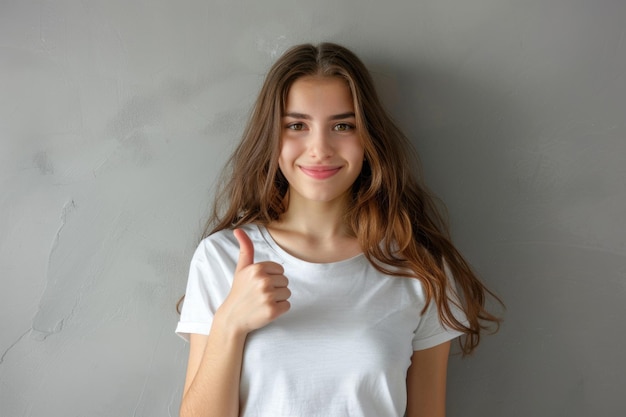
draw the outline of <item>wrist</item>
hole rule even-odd
[[[214,316],[211,328],[211,332],[215,332],[232,341],[245,341],[246,338],[249,331],[236,325],[235,321],[230,319],[228,314],[219,307]]]

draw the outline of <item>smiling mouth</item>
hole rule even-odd
[[[329,178],[333,176],[340,171],[341,167],[306,167],[300,166],[301,171],[308,176],[317,179],[325,179]]]

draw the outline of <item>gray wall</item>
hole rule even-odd
[[[209,204],[216,173],[238,137],[267,66],[289,45],[306,41],[334,40],[355,49],[374,72],[387,105],[421,151],[427,181],[448,206],[455,240],[487,283],[502,296],[508,307],[502,332],[486,338],[473,358],[452,358],[449,379],[449,416],[626,416],[625,386],[626,248],[626,2],[618,1],[407,0],[403,1],[189,1],[2,0],[0,11],[0,410],[1,416],[176,416],[188,347],[173,334],[177,318],[173,305],[184,289],[188,264]]]

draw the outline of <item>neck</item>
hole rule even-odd
[[[279,220],[270,224],[268,228],[275,242],[291,255],[306,261],[318,263],[335,262],[350,258],[362,252],[356,238],[350,234],[344,220],[344,216],[347,205],[347,198],[341,198],[331,202],[320,202],[301,199],[293,196],[287,200],[287,209]]]
[[[305,201],[293,196],[288,199],[287,209],[280,219],[274,226],[281,229],[287,229],[314,239],[326,239],[336,237],[344,237],[348,235],[344,219],[344,214],[347,206],[345,198],[338,199],[330,202],[325,202]]]

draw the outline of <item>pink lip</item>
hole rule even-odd
[[[342,167],[330,166],[309,166],[305,167],[300,165],[300,168],[306,175],[316,179],[326,179],[331,177],[335,175]]]

